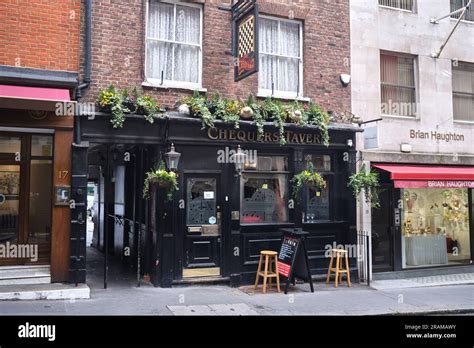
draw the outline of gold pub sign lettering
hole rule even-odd
[[[232,140],[244,142],[254,142],[275,143],[279,143],[279,132],[265,132],[259,140],[255,131],[250,131],[231,129],[225,129],[209,128],[207,132],[208,138],[214,140]],[[297,133],[290,130],[285,130],[285,137],[288,144],[322,144],[321,134],[301,133]]]

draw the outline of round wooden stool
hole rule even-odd
[[[272,278],[276,278],[277,289],[280,293],[280,284],[279,280],[278,267],[277,252],[268,250],[264,250],[260,252],[260,258],[256,277],[255,286],[256,290],[258,288],[259,276],[263,277],[263,293],[266,293],[267,287],[267,279],[269,282],[269,288],[273,287],[272,286]],[[262,273],[262,264],[264,257],[265,259],[264,271]],[[274,264],[274,268],[272,268],[272,263]]]
[[[341,249],[332,249],[329,267],[326,280],[326,284],[328,284],[330,279],[331,272],[335,272],[335,287],[338,287],[338,283],[342,283],[342,275],[346,273],[348,288],[351,285],[350,280],[350,271],[348,258],[348,254],[347,250]],[[336,256],[336,265],[337,266],[333,267],[334,256]],[[342,261],[343,256],[345,259],[345,268],[343,268]]]

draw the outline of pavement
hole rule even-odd
[[[236,289],[225,285],[197,286],[183,286],[164,289],[142,283],[138,288],[132,271],[126,267],[110,267],[108,289],[103,289],[102,259],[93,254],[88,263],[89,270],[87,283],[90,288],[90,299],[18,301],[0,301],[0,314],[5,315],[191,315],[361,315],[436,314],[474,314],[474,284],[452,285],[439,285],[415,287],[398,287],[392,285],[376,289],[354,282],[349,289],[345,283],[337,288],[332,284],[327,285],[323,282],[315,282],[315,292],[311,293],[308,284],[298,284],[290,287],[288,294],[278,293],[273,289],[266,294],[254,290],[252,286],[244,286]]]

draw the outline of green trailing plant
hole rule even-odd
[[[257,139],[260,140],[263,138],[264,134],[264,124],[266,120],[266,118],[259,103],[256,102],[254,98],[253,94],[250,94],[247,99],[247,100],[246,104],[251,108],[254,113],[253,115],[253,119],[257,128]]]
[[[278,101],[274,100],[270,98],[266,98],[264,102],[261,105],[261,110],[263,115],[265,119],[270,119],[273,121],[279,132],[279,141],[280,145],[284,145],[288,142],[286,140],[285,133],[284,124],[287,117],[287,112],[282,103]]]
[[[329,114],[316,104],[311,101],[305,109],[306,119],[307,124],[318,126],[321,132],[322,141],[325,146],[329,146],[329,137],[328,126],[330,122],[330,118]]]
[[[211,113],[208,107],[208,103],[207,98],[200,95],[198,91],[195,91],[193,96],[189,96],[182,99],[181,102],[186,104],[189,106],[191,113],[194,117],[200,117],[201,119],[203,129],[208,128],[214,128],[214,123],[216,119],[215,114]]]
[[[160,187],[166,188],[166,198],[168,201],[172,200],[172,194],[178,190],[177,176],[174,172],[166,170],[165,165],[163,161],[161,161],[158,167],[146,173],[146,177],[144,183],[143,192],[143,196],[146,200],[150,198],[150,185],[156,183]]]
[[[355,173],[349,177],[348,187],[351,187],[354,196],[357,200],[359,194],[364,191],[365,202],[370,205],[374,208],[380,208],[379,190],[380,190],[379,174],[371,169],[368,173],[364,163],[358,172]]]
[[[291,121],[297,125],[302,127],[307,125],[308,123],[308,114],[309,113],[305,112],[304,105],[298,102],[299,101],[296,101],[289,103],[286,108],[288,116],[288,117]]]
[[[322,175],[318,173],[314,170],[314,166],[312,162],[308,162],[308,168],[297,174],[292,177],[291,181],[293,184],[293,198],[297,199],[304,185],[305,186],[316,189],[321,189],[326,187],[326,182],[322,176]]]
[[[111,122],[114,128],[122,128],[125,121],[125,114],[134,113],[142,115],[148,122],[153,123],[156,118],[161,116],[163,112],[155,99],[149,96],[142,96],[135,87],[130,94],[127,88],[120,91],[111,84],[107,89],[99,91],[96,103],[100,111],[110,113],[112,114]]]
[[[111,122],[114,128],[122,128],[125,120],[125,113],[129,113],[130,111],[123,103],[123,94],[117,91],[113,85],[110,85],[107,89],[99,91],[99,94],[96,103],[98,106],[100,111],[106,112],[110,112],[112,115]]]

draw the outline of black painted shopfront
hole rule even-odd
[[[169,112],[166,118],[158,120],[151,125],[136,117],[128,117],[123,129],[112,129],[107,115],[99,115],[82,123],[82,138],[89,143],[89,181],[95,181],[99,188],[97,214],[93,245],[133,266],[141,277],[148,276],[154,285],[166,287],[198,280],[225,282],[233,286],[252,282],[255,278],[260,249],[278,250],[281,242],[280,228],[300,227],[309,233],[306,242],[312,275],[325,274],[328,266],[327,249],[335,244],[356,244],[356,202],[347,186],[347,179],[355,170],[355,133],[358,129],[346,124],[329,126],[330,146],[321,143],[320,130],[316,127],[300,127],[288,124],[285,128],[287,144],[279,145],[277,130],[271,123],[265,124],[263,137],[257,142],[256,127],[252,122],[241,121],[239,128],[217,121],[214,128],[202,129],[200,120]],[[160,162],[172,143],[181,156],[178,169],[179,188],[170,202],[166,201],[162,189],[158,188],[151,199],[145,201],[141,196],[145,172]],[[299,199],[293,200],[291,180],[294,174],[304,170],[310,161],[324,177],[328,186],[321,191],[305,190]],[[239,145],[251,160],[246,161],[240,173],[237,169],[232,157]],[[357,262],[353,257],[350,265],[355,269]],[[124,248],[131,252],[123,253]]]

